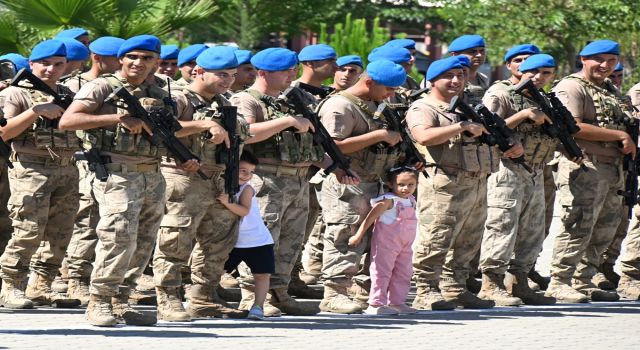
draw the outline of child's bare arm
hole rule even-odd
[[[251,203],[253,195],[254,189],[250,186],[246,186],[241,193],[239,197],[239,203],[229,203],[228,194],[220,194],[217,199],[228,209],[233,213],[241,217],[247,216],[251,208]]]
[[[362,240],[366,234],[366,233],[376,220],[387,210],[393,207],[393,199],[385,199],[380,201],[375,204],[367,215],[365,219],[361,224],[355,234],[349,240],[349,245],[354,247],[358,245]]]

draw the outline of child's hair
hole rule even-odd
[[[394,168],[389,169],[386,175],[386,179],[388,183],[395,183],[396,180],[398,175],[402,173],[410,173],[418,179],[418,171],[413,167],[407,166],[401,165],[403,166],[392,167]]]
[[[241,155],[240,160],[241,161],[243,161],[253,165],[255,165],[257,166],[259,162],[257,158],[249,151],[245,150],[244,149]]]

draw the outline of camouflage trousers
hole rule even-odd
[[[12,230],[11,220],[8,213],[7,206],[11,191],[10,190],[8,174],[8,167],[4,158],[0,158],[0,255],[2,254],[11,236]]]
[[[323,235],[325,227],[322,215],[322,210],[319,202],[322,188],[322,181],[317,181],[315,177],[310,180],[309,207],[309,214],[305,232],[305,244],[304,249],[309,261],[322,262],[323,240]]]
[[[121,171],[111,171],[109,177],[105,182],[99,181],[94,181],[92,186],[94,195],[98,204],[100,218],[95,230],[100,241],[96,249],[96,255],[94,267],[91,277],[90,293],[109,297],[118,294],[120,288],[126,289],[135,287],[135,282],[150,260],[161,220],[164,212],[165,180],[159,172],[130,172],[125,169]]]
[[[623,242],[627,235],[628,230],[630,225],[630,221],[628,215],[628,206],[624,205],[623,204],[621,220],[616,231],[616,233],[610,245],[605,251],[602,256],[602,261],[607,263],[614,264],[620,255]]]
[[[339,183],[334,174],[327,177],[323,183],[322,188],[321,206],[323,211],[325,224],[322,273],[323,280],[329,280],[337,284],[350,285],[352,279],[359,271],[361,257],[369,243],[369,237],[366,236],[356,248],[348,246],[348,240],[356,231],[370,210],[370,200],[378,195],[381,190],[381,184],[377,182],[362,182],[357,185],[344,185]]]
[[[274,289],[287,288],[291,278],[291,273],[303,248],[304,234],[308,217],[309,205],[308,195],[309,191],[309,185],[306,177],[289,176],[283,175],[278,175],[258,170],[250,182],[255,191],[262,217],[274,240],[275,268],[275,273],[271,275],[270,286]],[[253,284],[253,279],[247,267],[243,263],[239,267],[241,283],[249,286]]]
[[[430,285],[435,287],[439,283],[442,288],[465,288],[470,269],[470,264],[480,247],[487,213],[487,182],[485,173],[460,172],[450,175],[439,172],[427,178],[420,174],[418,193],[418,211],[419,227],[417,240],[415,246],[413,263],[414,269],[414,279],[418,286]]]
[[[543,169],[544,192],[545,208],[545,239],[549,234],[549,233],[553,218],[555,202],[556,194],[556,186],[553,173],[557,171],[557,164],[552,165],[545,165]]]
[[[621,266],[620,266],[622,274],[634,280],[640,280],[640,205],[636,205],[634,209],[634,219],[625,241],[625,252],[621,257],[620,262]]]
[[[32,157],[33,161],[14,161],[14,169],[9,170],[10,197],[8,201],[8,208],[13,228],[13,232],[5,250],[0,259],[2,278],[20,280],[26,278],[29,272],[29,266],[37,274],[53,279],[57,275],[71,236],[73,222],[68,219],[75,215],[78,207],[78,172],[71,160],[63,166],[51,163],[49,158]]]
[[[608,164],[595,161],[585,163],[590,171],[583,171],[576,165],[563,157],[560,161],[557,179],[559,204],[561,208],[561,227],[554,244],[551,271],[552,278],[568,284],[573,277],[583,281],[590,281],[601,262],[602,255],[613,239],[620,221],[622,209],[622,197],[618,195],[618,191],[622,189],[624,177],[621,165]]]
[[[506,271],[521,272],[528,273],[534,265],[538,255],[541,250],[545,235],[545,227],[541,225],[545,217],[545,205],[543,175],[542,169],[537,169],[533,175],[520,166],[508,160],[501,161],[499,171],[491,175],[487,182],[487,218],[482,240],[480,266],[483,273],[489,273],[504,275]]]
[[[98,206],[92,191],[92,184],[95,179],[95,174],[88,169],[88,165],[86,161],[79,161],[76,163],[79,173],[79,191],[80,195],[78,211],[76,215],[73,229],[73,233],[66,252],[65,264],[68,269],[68,277],[75,278],[89,279],[93,268],[93,263],[95,256],[95,249],[98,242],[98,237],[95,230],[99,217]]]
[[[163,174],[167,183],[165,213],[158,232],[157,241],[153,258],[154,283],[158,286],[167,287],[180,287],[182,281],[181,270],[186,266],[193,251],[194,255],[191,268],[192,273],[191,280],[198,284],[213,285],[218,283],[228,256],[237,241],[239,218],[220,203],[216,197],[224,190],[224,179],[221,172],[216,173],[208,180],[204,180],[199,177],[180,174],[163,168]],[[198,249],[193,250],[194,240],[198,243]]]

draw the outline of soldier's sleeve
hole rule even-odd
[[[25,98],[20,88],[13,87],[9,87],[0,93],[3,97],[3,112],[6,119],[9,119],[15,117],[29,108],[29,103]]]
[[[176,104],[177,115],[175,116],[177,120],[189,121],[193,119],[193,114],[194,112],[192,107],[185,95],[181,93],[176,93],[172,95],[172,97]]]
[[[420,103],[414,103],[410,107],[406,114],[406,121],[408,129],[410,130],[415,127],[421,125],[425,125],[431,127],[438,126],[437,119],[430,110],[429,110]]]
[[[262,110],[260,103],[252,96],[245,92],[241,92],[232,96],[230,100],[231,104],[238,108],[238,113],[243,115],[246,121],[249,123],[261,122],[263,119],[261,113],[257,112]]]
[[[491,112],[498,114],[501,118],[506,119],[509,115],[509,107],[508,105],[509,101],[508,94],[504,91],[496,89],[491,89],[487,91],[483,97],[482,102]]]
[[[329,134],[335,139],[342,140],[352,135],[355,125],[355,117],[356,117],[348,107],[350,103],[340,96],[335,96],[326,101],[319,110],[319,114],[322,123]]]
[[[627,94],[631,99],[632,103],[636,108],[640,108],[640,84],[636,84],[629,90]]]
[[[586,93],[580,84],[575,81],[567,79],[562,79],[553,89],[553,90],[558,98],[572,114],[574,118],[583,119],[586,114],[585,107],[585,101]]]
[[[99,78],[87,83],[81,87],[74,97],[74,101],[78,101],[87,107],[89,113],[97,111],[104,105],[104,101],[113,90],[106,79]]]

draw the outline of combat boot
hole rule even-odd
[[[616,289],[616,287],[613,283],[613,282],[609,281],[603,273],[599,272],[597,272],[592,278],[591,282],[600,289],[605,290],[611,291]]]
[[[77,278],[70,278],[68,282],[67,294],[70,299],[76,299],[80,301],[80,306],[85,307],[87,306],[90,298],[89,285],[89,281],[83,279]]]
[[[227,302],[240,302],[241,300],[241,293],[239,289],[240,288],[226,288],[219,284],[216,289],[216,292],[219,296],[221,298]]]
[[[182,322],[191,321],[191,318],[185,310],[181,301],[178,296],[178,292],[177,288],[156,287],[156,293],[158,301],[157,312],[157,319],[173,322]]]
[[[630,278],[625,275],[623,275],[620,279],[618,286],[617,291],[619,295],[628,299],[635,300],[640,300],[640,280]]]
[[[555,298],[557,303],[584,303],[588,302],[589,298],[585,295],[572,288],[569,284],[563,282],[556,279],[552,278],[545,293],[545,296]]]
[[[68,278],[64,278],[61,276],[56,276],[53,281],[51,287],[51,288],[54,292],[61,293],[68,293],[68,286],[69,280]]]
[[[416,296],[412,304],[413,308],[420,310],[436,310],[440,311],[447,310],[452,310],[456,308],[455,304],[447,301],[443,298],[438,287],[437,286],[437,282],[423,285],[422,284],[418,285],[416,291]]]
[[[222,318],[245,318],[248,312],[245,310],[239,310],[233,308],[215,294],[215,290],[206,285],[194,283],[190,289],[190,301],[187,310],[188,314],[193,318],[205,318],[209,317]]]
[[[244,286],[240,288],[242,298],[237,309],[242,310],[249,311],[255,302],[255,295],[252,289],[248,286]],[[263,313],[265,317],[280,317],[282,314],[281,310],[270,304],[268,297],[265,301],[263,309]]]
[[[235,277],[228,273],[224,273],[221,278],[220,284],[223,288],[227,289],[232,288],[237,288],[239,287],[239,283]]]
[[[323,295],[323,291],[320,289],[314,289],[310,287],[304,282],[300,278],[300,272],[303,271],[301,262],[297,262],[294,267],[291,273],[291,278],[290,282],[288,286],[288,294],[298,296],[296,297],[307,299],[322,299]]]
[[[545,290],[548,288],[549,282],[548,278],[546,278],[542,276],[535,270],[535,266],[533,267],[532,267],[528,274],[529,279],[535,283],[539,286],[540,290]]]
[[[359,303],[353,301],[348,297],[346,285],[336,283],[328,281],[325,281],[324,286],[324,296],[319,306],[320,311],[344,314],[358,314],[363,312],[363,311]]]
[[[90,324],[94,326],[105,327],[109,327],[114,326],[118,323],[116,319],[112,313],[112,307],[110,301],[111,297],[107,296],[103,296],[92,294],[91,293],[89,302],[86,311],[86,316]]]
[[[526,305],[553,305],[557,301],[552,297],[547,297],[542,294],[537,293],[532,289],[530,288],[529,279],[525,272],[514,272],[512,273],[507,272],[505,279],[505,285],[506,289],[512,296],[520,298]]]
[[[605,301],[610,302],[619,300],[619,295],[614,291],[606,291],[599,288],[589,280],[587,281],[581,279],[573,278],[572,281],[573,288],[579,292],[587,296],[593,301]]]
[[[157,324],[157,319],[155,315],[133,309],[128,302],[130,292],[129,288],[120,288],[121,293],[111,298],[112,312],[117,322],[135,326],[149,326]]]
[[[277,288],[271,290],[268,296],[271,305],[276,307],[286,314],[293,316],[310,316],[315,315],[320,312],[319,308],[314,304],[307,304],[299,302],[290,296],[287,291],[287,288]]]
[[[51,284],[54,280],[38,274],[35,274],[35,281],[27,286],[25,294],[27,298],[31,299],[31,300],[35,306],[46,305],[50,305],[59,308],[73,308],[80,305],[81,301],[77,299],[68,298],[59,293],[55,292],[51,289]]]
[[[474,276],[469,276],[466,281],[466,289],[472,293],[476,294],[480,292],[482,285]]]
[[[487,309],[495,307],[495,302],[492,300],[484,300],[479,298],[474,294],[470,292],[463,288],[450,288],[442,290],[442,295],[445,300],[451,302],[457,306],[467,309]]]
[[[617,287],[621,278],[621,276],[617,274],[614,270],[614,265],[613,263],[603,262],[600,266],[598,270],[602,273],[603,273],[607,280],[611,282],[613,285]]]
[[[7,279],[3,279],[2,282],[2,286],[0,292],[0,306],[7,308],[14,309],[32,309],[34,305],[32,301],[25,296],[22,285],[25,283],[19,282]]]
[[[309,256],[305,264],[303,264],[303,268],[300,272],[300,278],[303,282],[307,284],[307,285],[318,284],[322,275],[321,268],[322,270],[322,258],[318,259],[313,256]]]
[[[369,306],[368,302],[369,296],[369,290],[365,287],[361,286],[358,282],[353,282],[351,286],[347,289],[348,294],[352,301],[359,304],[362,310],[366,310]],[[369,287],[370,289],[370,282]]]
[[[523,302],[520,298],[510,295],[506,290],[503,283],[504,275],[485,272],[482,277],[482,287],[477,297],[484,300],[493,300],[497,306],[518,306],[523,304]]]

